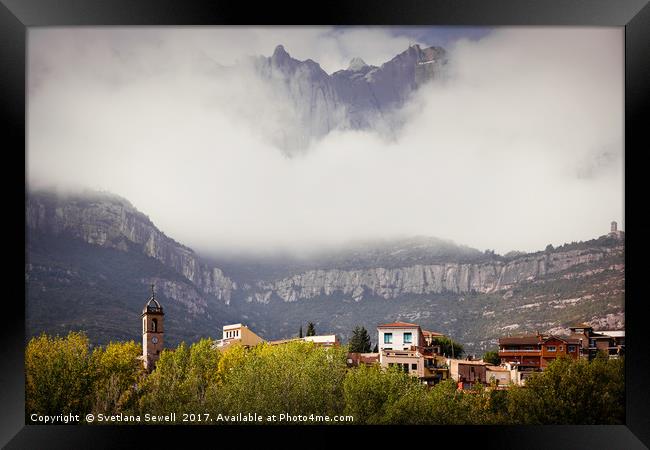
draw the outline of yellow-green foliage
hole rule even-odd
[[[342,383],[346,370],[346,352],[344,348],[322,348],[310,342],[297,341],[275,346],[260,344],[249,350],[245,350],[238,346],[233,346],[225,350],[219,365],[219,383],[214,385],[209,393],[209,404],[211,412],[232,414],[254,412],[265,415],[285,413],[294,414],[338,414],[343,408]]]
[[[384,370],[376,365],[346,368],[347,347],[322,348],[310,342],[297,341],[275,346],[261,344],[249,349],[234,344],[224,350],[214,349],[211,340],[204,339],[188,347],[184,344],[162,352],[154,371],[148,375],[142,368],[141,346],[133,342],[115,343],[89,351],[88,339],[81,333],[71,333],[65,337],[40,336],[29,341],[26,350],[26,412],[53,415],[65,413],[84,414],[88,412],[111,414],[167,414],[175,411],[180,422],[183,413],[236,415],[250,413],[265,416],[284,413],[294,415],[353,415],[354,423],[383,424],[619,424],[624,422],[624,360],[610,360],[600,357],[593,361],[558,359],[543,372],[530,377],[525,387],[502,391],[480,386],[472,392],[459,391],[453,381],[449,380],[429,388],[410,375],[395,368]]]
[[[142,361],[138,358],[142,353],[141,344],[130,341],[125,343],[111,342],[105,347],[98,347],[93,350],[91,361],[91,366],[93,371],[94,391],[93,413],[115,414],[123,410],[131,408],[137,384],[144,374]]]
[[[402,397],[418,396],[423,391],[417,380],[406,373],[395,368],[389,368],[384,371],[378,365],[368,366],[362,365],[356,369],[349,372],[344,381],[345,414],[353,415],[356,422],[374,424],[385,423],[389,420],[391,408],[392,410]]]
[[[610,359],[600,356],[591,362],[584,360],[576,361],[566,358],[559,358],[544,371],[528,379],[526,387],[510,390],[508,397],[508,411],[513,422],[529,424],[621,424],[624,420],[624,359]]]
[[[203,412],[205,396],[208,387],[217,383],[220,354],[218,350],[212,348],[211,340],[204,339],[188,347],[185,343],[181,343],[175,350],[163,350],[154,370],[146,379],[142,387],[142,397],[140,403],[140,411],[144,413],[161,414],[191,412]]]
[[[44,334],[38,337],[32,338],[27,345],[25,356],[26,394],[26,413],[48,414],[52,415],[70,413],[76,414],[86,411],[89,406],[93,383],[91,361],[88,345],[88,340],[84,333],[71,332],[65,337],[50,337]]]

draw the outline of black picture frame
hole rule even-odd
[[[319,444],[324,439],[346,446],[352,443],[339,437],[339,429],[367,444],[373,436],[394,434],[373,428],[355,429],[350,428],[292,427],[288,435],[285,427],[256,428],[224,427],[92,426],[72,425],[50,426],[25,425],[24,400],[24,371],[25,319],[24,304],[18,299],[25,298],[24,272],[18,263],[25,254],[18,237],[24,233],[25,181],[25,124],[26,37],[28,28],[49,26],[134,25],[451,25],[478,26],[521,25],[625,26],[625,188],[627,204],[633,193],[644,193],[636,172],[642,169],[641,158],[648,146],[644,141],[644,113],[648,113],[650,69],[650,7],[647,0],[452,0],[392,0],[379,2],[371,0],[341,0],[319,3],[261,2],[257,4],[219,0],[183,1],[160,0],[0,0],[0,125],[3,130],[5,165],[2,178],[5,204],[10,203],[4,221],[8,229],[3,238],[13,244],[5,274],[1,332],[2,353],[0,376],[0,393],[2,416],[0,423],[0,443],[8,448],[111,448],[164,445],[172,439],[187,443],[200,438],[209,438],[210,446],[226,445],[226,437],[241,439],[244,446],[254,434],[270,434],[285,441],[311,445],[306,434],[320,431]],[[648,373],[648,347],[644,339],[644,299],[642,293],[644,229],[641,211],[636,213],[627,206],[625,210],[626,235],[635,245],[626,245],[626,424],[619,426],[589,426],[427,427],[414,430],[400,430],[394,435],[412,438],[438,446],[445,439],[456,448],[478,445],[482,447],[540,449],[553,448],[626,449],[647,448],[650,444],[649,385],[644,376]],[[6,155],[14,157],[10,166]]]

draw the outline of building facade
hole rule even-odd
[[[507,337],[499,339],[499,355],[502,365],[509,364],[517,367],[523,379],[529,374],[543,370],[553,361],[559,357],[564,356],[576,359],[580,356],[580,340],[574,337],[561,337],[550,335],[535,334],[515,337]]]
[[[155,367],[155,365],[158,360],[163,349],[164,325],[164,314],[163,309],[159,302],[155,299],[154,285],[151,285],[152,293],[151,297],[143,309],[141,317],[142,321],[142,343],[143,353],[142,357],[145,369],[151,372]]]
[[[445,358],[440,355],[439,347],[431,345],[431,339],[427,340],[420,326],[416,324],[400,322],[378,325],[378,339],[379,362],[382,367],[397,367],[427,384],[434,384],[449,377],[449,372]],[[429,336],[442,336],[442,334],[429,332]]]
[[[216,341],[215,347],[222,349],[236,343],[246,347],[251,347],[265,341],[261,337],[256,334],[246,326],[240,323],[236,324],[226,325],[223,328],[223,332],[222,339]]]
[[[590,325],[582,323],[569,328],[571,332],[570,336],[574,339],[578,340],[580,344],[580,356],[584,358],[591,359],[595,358],[599,352],[606,355],[610,358],[617,358],[625,354],[625,330],[605,330],[596,332]]]

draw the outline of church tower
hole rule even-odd
[[[163,308],[155,298],[154,286],[152,283],[151,288],[151,297],[144,307],[142,314],[143,340],[143,357],[145,370],[152,371],[163,347],[163,321],[164,317]]]

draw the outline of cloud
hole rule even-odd
[[[502,28],[475,40],[461,40],[451,47],[449,74],[445,79],[422,87],[398,115],[406,123],[390,141],[379,132],[335,131],[314,144],[298,157],[289,158],[268,139],[294,121],[292,106],[245,70],[234,74],[224,68],[249,55],[270,54],[279,42],[297,59],[312,58],[330,71],[346,66],[351,56],[359,56],[371,64],[380,64],[406,48],[408,36],[383,28],[342,29],[318,28],[225,28],[29,30],[28,179],[31,184],[79,185],[110,190],[126,197],[168,235],[200,251],[302,249],[339,244],[348,240],[427,234],[501,252],[543,249],[546,244],[588,239],[606,233],[611,220],[623,221],[623,41],[621,29],[593,28]]]

